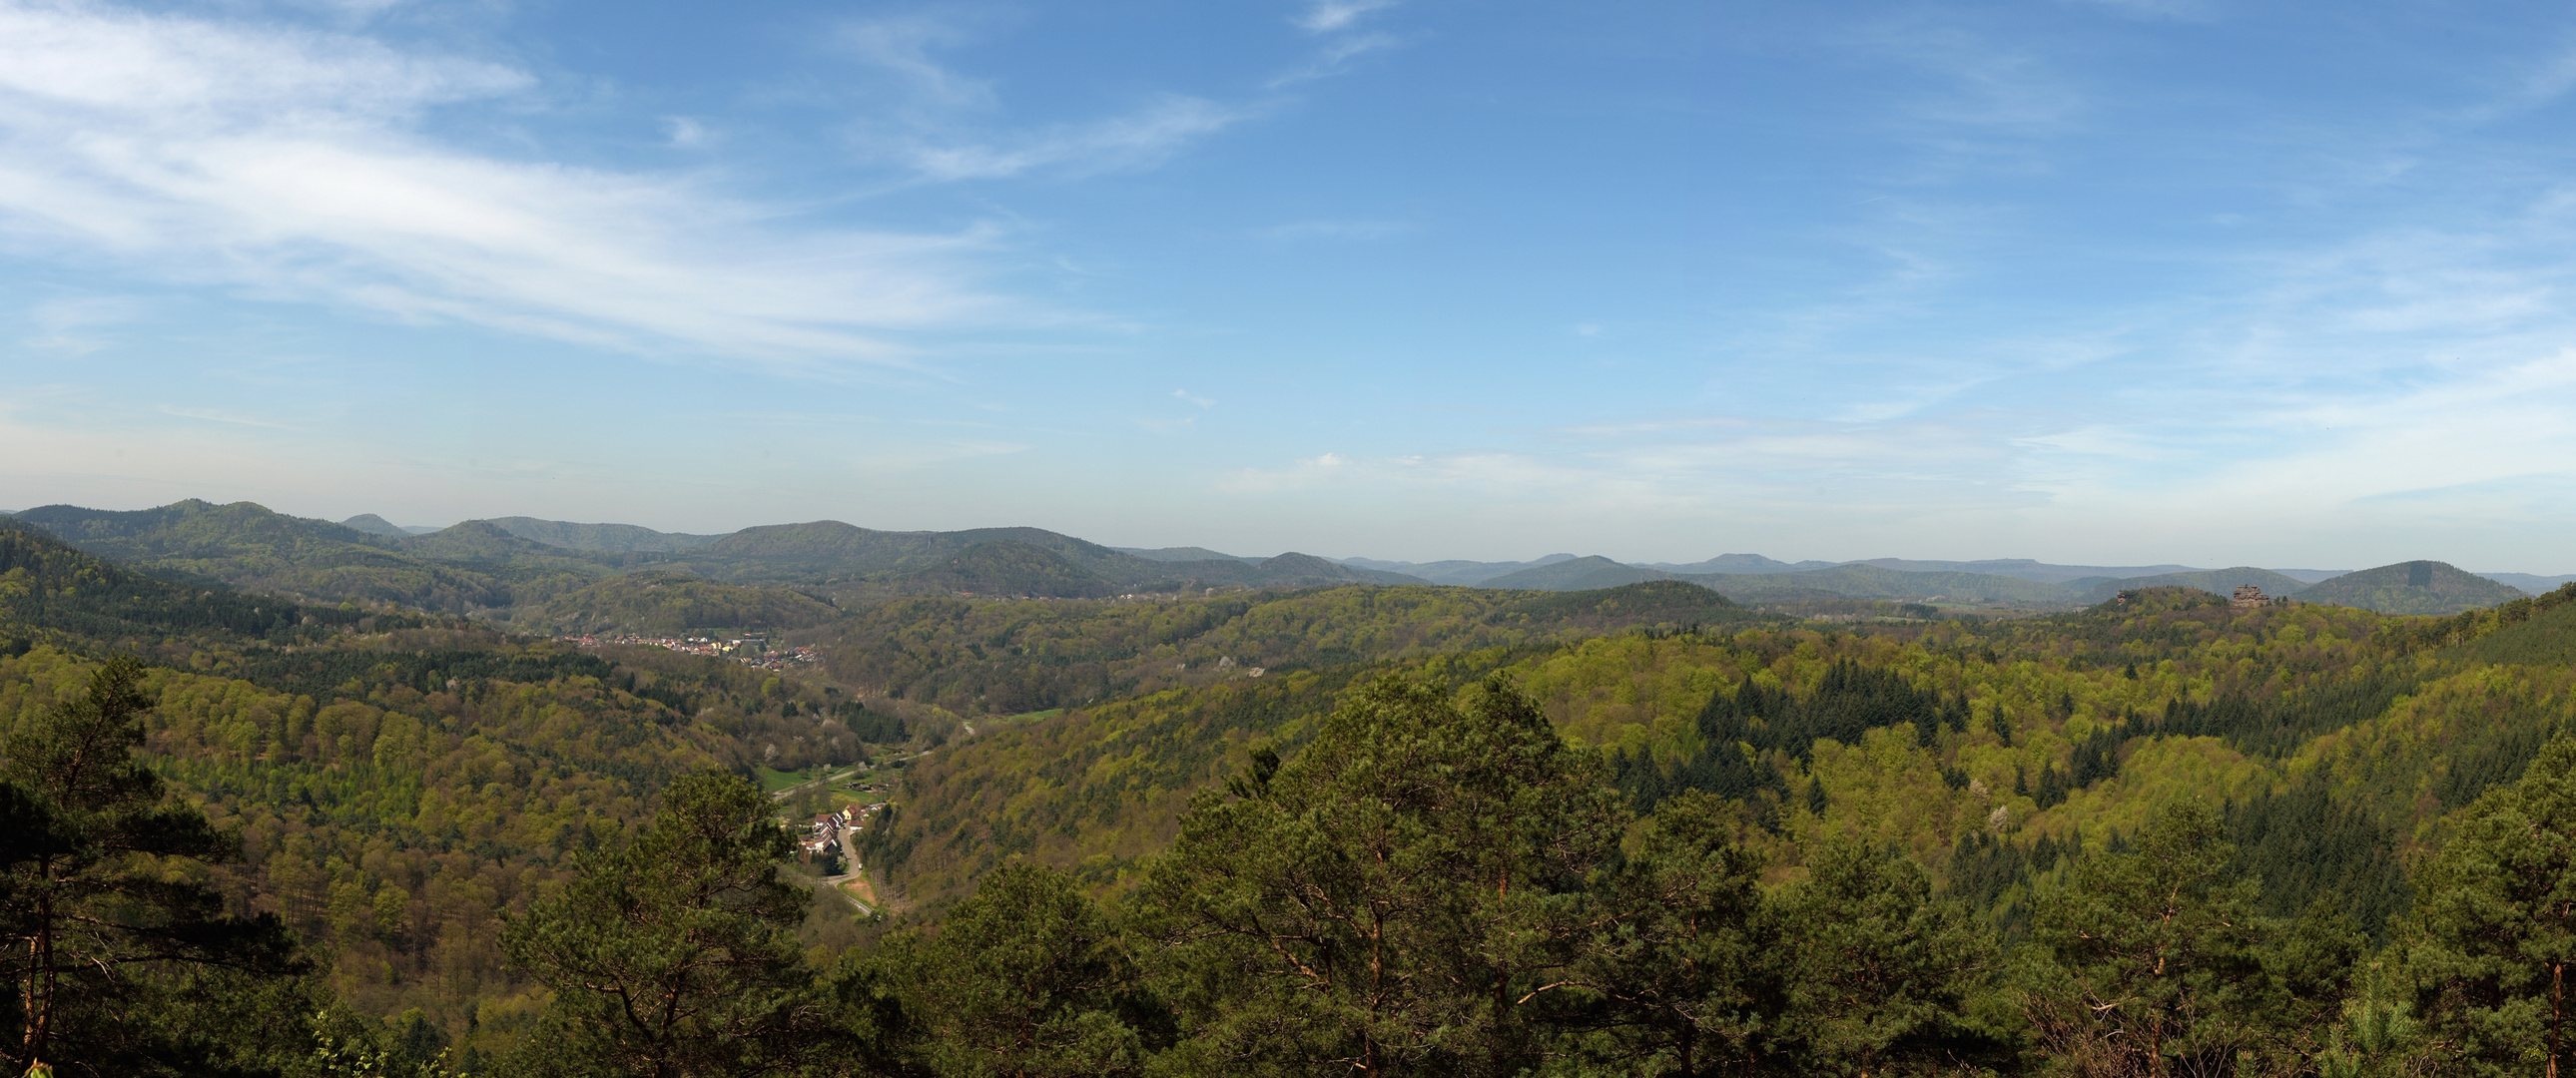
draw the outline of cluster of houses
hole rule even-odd
[[[825,855],[837,849],[845,834],[863,825],[866,818],[880,808],[881,804],[847,805],[837,811],[814,814],[798,842],[801,856],[809,860]]]
[[[806,835],[799,840],[800,851],[809,858],[833,849],[839,842],[844,831],[854,827],[863,816],[858,806],[847,806],[835,812],[814,814]]]
[[[581,647],[594,648],[607,644],[651,646],[682,653],[707,657],[729,657],[756,668],[782,670],[797,664],[810,664],[821,661],[820,649],[809,646],[800,646],[774,651],[768,649],[764,640],[757,637],[717,638],[709,637],[647,637],[631,635],[606,636],[584,634],[560,638]]]

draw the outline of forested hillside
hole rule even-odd
[[[697,1073],[931,1074],[1038,1073],[2523,1073],[2549,1062],[2545,967],[2534,967],[2500,857],[2576,886],[2576,864],[2516,836],[2575,834],[2576,747],[2551,747],[2576,718],[2576,587],[2438,618],[2311,604],[2242,609],[2194,587],[2134,588],[2093,609],[1995,620],[1854,600],[1822,621],[1754,611],[1679,579],[1573,593],[1360,584],[1153,600],[821,599],[657,571],[604,577],[554,597],[563,621],[770,622],[821,660],[753,665],[632,645],[586,649],[439,612],[289,599],[137,573],[12,521],[0,523],[0,810],[14,815],[1,904],[47,893],[170,909],[196,941],[115,966],[0,960],[23,987],[47,969],[87,989],[12,997],[12,1022],[50,1021],[49,1056],[108,1073]],[[860,877],[824,888],[775,821],[886,798],[853,840]],[[67,779],[61,745],[131,727],[132,775],[111,797]],[[632,1029],[607,989],[695,1001],[687,1021]],[[468,531],[447,539],[458,559],[527,540]],[[135,947],[157,930],[141,923],[63,947]],[[709,946],[724,974],[674,974],[670,956]],[[1369,989],[1367,969],[1400,970],[1400,990]]]
[[[1794,865],[1796,850],[1828,833],[1904,848],[1941,878],[2006,909],[2031,885],[1991,865],[2129,833],[2178,790],[2240,803],[2249,828],[2296,808],[2359,844],[2314,879],[2285,868],[2271,899],[2293,908],[2332,890],[2374,929],[2387,916],[2400,858],[2441,839],[2440,818],[2518,768],[2575,705],[2563,657],[2497,668],[2477,660],[2557,627],[2556,614],[2466,643],[2427,648],[2408,635],[2422,624],[2346,608],[2305,606],[2239,611],[2209,593],[2168,588],[2085,614],[2000,622],[1889,624],[1858,632],[1800,626],[1703,627],[1699,632],[1609,634],[1571,645],[1530,649],[1502,639],[1388,667],[1460,682],[1499,668],[1539,700],[1568,739],[1604,750],[1618,784],[1644,806],[1693,788],[1738,800],[1755,826],[1747,841]],[[914,795],[886,840],[893,879],[931,897],[961,890],[960,864],[1029,851],[1106,878],[1149,849],[1181,792],[1242,764],[1255,741],[1295,744],[1301,719],[1340,682],[1308,678],[1274,686],[1224,685],[1176,690],[990,731],[916,771]],[[2566,592],[2505,610],[2557,609]]]
[[[1362,664],[1393,657],[1534,646],[1631,627],[1666,627],[1773,622],[1785,619],[1748,612],[1712,592],[1679,582],[1655,582],[1595,592],[1554,594],[1425,587],[1350,587],[1228,595],[1161,602],[1062,603],[908,599],[867,606],[834,625],[826,652],[830,675],[855,689],[958,714],[1012,715],[1121,698],[1136,698],[1175,686],[1211,684]]]
[[[462,1061],[509,1052],[534,1009],[530,981],[503,968],[498,919],[564,870],[570,855],[626,833],[649,798],[675,775],[705,768],[791,770],[859,760],[871,751],[852,730],[867,712],[822,690],[727,662],[638,647],[587,654],[434,616],[292,602],[161,581],[95,559],[21,524],[0,521],[0,731],[29,729],[79,695],[101,658],[123,652],[148,659],[136,687],[148,702],[138,753],[221,831],[239,835],[238,856],[215,865],[205,880],[236,913],[275,915],[317,962],[310,992],[339,1001],[355,1028],[417,1012],[424,1037],[455,1045]],[[311,1048],[308,1015],[289,1014],[296,1054]]]
[[[2370,608],[2394,613],[2445,614],[2506,602],[2522,596],[2520,590],[2441,562],[2412,561],[2351,573],[2319,583],[2301,593],[2304,600]]]
[[[1011,528],[942,532],[886,532],[830,521],[750,528],[721,537],[661,533],[625,525],[579,525],[526,518],[467,522],[415,536],[389,526],[371,531],[279,514],[249,502],[220,505],[190,500],[154,509],[113,513],[58,505],[28,510],[17,516],[89,551],[161,576],[330,601],[393,602],[448,613],[471,613],[499,620],[617,573],[678,570],[717,582],[770,590],[771,602],[793,607],[794,589],[860,598],[923,593],[1060,598],[1349,583],[1423,583],[1414,577],[1350,567],[1296,552],[1253,563],[1238,559],[1162,560],[1145,558],[1040,529]],[[538,620],[553,625],[562,613],[546,610]]]

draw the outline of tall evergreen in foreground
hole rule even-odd
[[[2433,1047],[2467,1073],[2561,1075],[2576,1056],[2576,937],[2576,740],[2562,738],[2549,742],[2518,783],[2486,793],[2468,809],[2457,836],[2435,857],[2419,883],[2408,962],[2419,992],[2417,1004],[2430,1019]]]
[[[1439,686],[1390,678],[1367,686],[1327,718],[1314,743],[1274,773],[1260,767],[1230,793],[1204,793],[1184,815],[1180,837],[1150,873],[1143,896],[1194,1035],[1178,1050],[1199,1069],[1300,1073],[1516,1075],[1545,1060],[1551,1017],[1565,1004],[1592,921],[1588,878],[1612,859],[1629,815],[1595,755],[1568,747],[1534,703],[1496,678],[1462,708]]]
[[[222,1073],[253,1033],[225,1004],[257,1004],[256,980],[301,972],[291,936],[272,916],[232,917],[219,894],[204,882],[204,866],[236,857],[239,842],[212,827],[201,811],[168,798],[160,777],[131,756],[144,737],[142,714],[152,706],[139,662],[117,657],[94,670],[83,698],[53,706],[0,744],[0,973],[13,989],[0,1006],[14,1035],[0,1050],[9,1072],[134,1075]],[[214,985],[240,998],[210,1000],[197,994]]]
[[[579,858],[578,879],[509,922],[502,938],[511,958],[555,992],[544,1036],[514,1066],[523,1073],[681,1078],[799,1072],[832,1038],[824,996],[793,935],[812,895],[777,871],[794,846],[772,819],[768,799],[745,779],[701,771],[673,782],[651,824],[621,849]]]

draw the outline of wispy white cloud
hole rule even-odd
[[[867,65],[895,77],[903,86],[904,107],[919,110],[989,109],[999,102],[989,81],[967,76],[952,70],[931,55],[934,48],[964,43],[970,36],[953,22],[923,14],[853,21],[840,29],[840,41],[849,53]]]
[[[1031,127],[1007,122],[1003,99],[990,81],[962,73],[943,62],[936,53],[972,41],[971,29],[948,17],[914,15],[852,22],[841,29],[838,41],[846,55],[888,79],[888,86],[849,127],[850,138],[861,153],[894,164],[925,183],[999,179],[1034,174],[1076,178],[1157,166],[1196,142],[1256,115],[1260,108],[1178,93],[1162,94],[1118,114]]]
[[[1945,89],[1918,97],[1911,107],[1916,116],[1941,124],[1981,129],[2034,131],[2060,129],[2087,107],[2086,95],[2039,56],[2019,48],[1956,28],[1909,26],[1889,29],[1878,38],[1877,46],[1947,80]]]
[[[702,123],[691,117],[664,117],[663,124],[668,143],[675,148],[688,149],[701,148],[709,144],[713,136],[711,131]]]
[[[997,235],[983,228],[942,235],[778,229],[775,209],[731,199],[688,176],[614,171],[505,159],[446,146],[420,132],[423,115],[441,106],[507,100],[536,86],[524,71],[473,59],[405,51],[362,36],[132,11],[98,3],[0,0],[0,238],[23,249],[118,262],[134,271],[283,298],[360,305],[406,318],[462,321],[573,341],[649,350],[676,348],[793,365],[854,359],[901,361],[883,332],[1000,318],[1004,303],[972,286],[969,257],[990,247]]]
[[[1191,393],[1185,389],[1175,390],[1172,395],[1176,398],[1197,406],[1202,409],[1211,408],[1217,403],[1212,399]]]
[[[1380,32],[1349,35],[1326,43],[1309,63],[1272,78],[1267,85],[1274,90],[1342,74],[1349,68],[1349,61],[1365,54],[1395,47],[1402,42],[1395,35]]]
[[[1398,0],[1315,0],[1291,21],[1312,33],[1330,33],[1346,29],[1371,12],[1393,6]]]
[[[19,341],[22,346],[61,354],[84,355],[104,347],[100,330],[133,321],[142,315],[145,305],[135,298],[123,296],[66,296],[41,301],[28,310],[27,320],[35,332]]]
[[[947,141],[930,138],[909,138],[899,154],[915,171],[926,178],[945,181],[1010,177],[1043,169],[1081,176],[1155,166],[1193,142],[1247,119],[1256,110],[1198,98],[1170,95],[1134,113],[1079,124],[1059,125],[1031,133],[1006,135],[996,139]]]

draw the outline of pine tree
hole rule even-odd
[[[2438,1040],[2449,1043],[2463,1068],[2480,1074],[2562,1074],[2576,1047],[2576,1000],[2569,999],[2576,976],[2576,739],[2561,737],[2548,743],[2517,784],[2488,791],[2467,809],[2456,837],[2436,855],[2417,883],[2417,899],[2407,946],[2408,966],[2425,989],[2418,1003]]]
[[[1150,871],[1141,899],[1153,935],[1161,940],[1192,1037],[1180,1050],[1206,1071],[1257,1058],[1356,1074],[1516,1074],[1539,1059],[1549,1031],[1544,1016],[1578,984],[1568,973],[1592,927],[1583,917],[1585,876],[1611,860],[1630,817],[1594,755],[1566,745],[1537,706],[1500,678],[1489,680],[1471,704],[1460,708],[1441,687],[1390,678],[1369,685],[1329,716],[1314,741],[1266,781],[1200,794],[1182,818],[1180,836]]]
[[[845,984],[868,977],[890,988],[900,1004],[909,1058],[934,1074],[1020,1077],[1135,1074],[1143,1067],[1149,1046],[1138,1027],[1154,1025],[1155,1008],[1137,989],[1137,970],[1116,928],[1063,873],[1017,861],[985,877],[974,895],[947,913],[936,936],[905,932],[888,938],[872,955],[837,977]]]
[[[812,894],[778,874],[794,843],[771,819],[768,799],[748,781],[719,772],[697,772],[672,782],[653,821],[624,848],[578,857],[575,880],[505,924],[502,943],[511,960],[555,992],[543,1037],[534,1038],[518,1069],[534,1073],[611,1073],[658,1078],[699,1078],[786,1070],[824,1045],[830,1015],[794,935]]]
[[[2280,1008],[2260,950],[2268,925],[2255,911],[2255,886],[2224,871],[2233,852],[2214,809],[2184,801],[2165,807],[2139,836],[2136,852],[2083,855],[2073,862],[2066,884],[2042,899],[2030,932],[2046,959],[2029,970],[2029,1019],[2043,1046],[2079,1073],[2122,1074],[2217,1073],[2265,1041],[2269,1015]]]
[[[1731,806],[1714,796],[1692,791],[1669,800],[1643,825],[1632,854],[1604,868],[1588,890],[1593,929],[1582,939],[1580,959],[1562,975],[1579,1004],[1555,1015],[1559,1057],[1579,1065],[1570,1073],[1626,1073],[1640,1061],[1660,1061],[1659,1073],[1684,1078],[1753,1071],[1771,1056],[1767,1033],[1778,1026],[1789,1005],[1777,941],[1778,919],[1762,916],[1761,857],[1730,840]]]
[[[140,663],[120,656],[92,672],[85,696],[35,716],[0,746],[0,938],[0,971],[15,989],[0,1011],[15,1019],[18,1035],[0,1054],[14,1073],[167,1074],[211,1070],[209,1046],[192,1024],[229,1020],[204,1000],[173,1001],[168,996],[212,974],[223,974],[244,1003],[261,982],[301,972],[291,936],[273,916],[233,917],[196,868],[238,856],[238,840],[213,828],[201,811],[168,798],[160,777],[131,757],[144,735],[142,717],[153,705]]]
[[[1881,1074],[1892,1066],[1925,1065],[1942,1070],[1944,1062],[2000,1055],[2006,1046],[1972,1030],[1962,1021],[1967,1003],[1996,973],[1998,953],[1955,902],[1933,900],[1929,878],[1914,862],[1846,840],[1829,841],[1807,858],[1808,878],[1785,886],[1766,911],[1786,993],[1785,1009],[1775,1029],[1775,1062],[1790,1072],[1810,1074]]]

